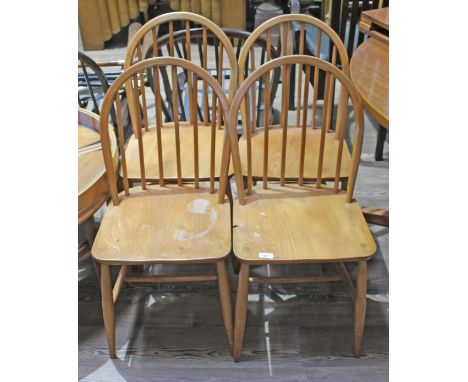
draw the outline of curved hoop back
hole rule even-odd
[[[328,142],[339,147],[336,151],[336,166],[334,191],[338,192],[338,184],[340,179],[341,163],[344,144],[343,144],[347,122],[347,115],[348,99],[350,98],[354,109],[355,125],[355,131],[353,149],[351,161],[351,172],[348,183],[346,201],[351,202],[358,169],[363,137],[363,114],[360,97],[350,79],[340,70],[328,62],[307,55],[291,55],[270,61],[256,70],[241,84],[231,105],[228,127],[235,175],[239,200],[241,204],[245,204],[246,199],[239,146],[237,139],[237,116],[242,104],[250,97],[252,89],[256,87],[256,83],[263,77],[268,78],[276,69],[281,68],[283,74],[287,74],[291,67],[298,64],[305,66],[306,83],[310,76],[311,71],[319,70],[324,72],[329,81],[337,80],[341,84],[338,109],[337,128],[334,137],[335,142]],[[312,128],[312,121],[308,122],[308,85],[304,95],[304,115],[300,126],[302,130],[300,146],[300,156],[297,181],[299,185],[303,185],[304,166],[309,165],[304,162],[306,146],[307,130]],[[287,145],[287,134],[290,129],[287,125],[287,111],[284,117],[285,108],[288,92],[283,90],[282,94],[283,122],[280,128],[282,133],[281,154],[281,185],[285,185],[285,168]],[[320,134],[320,144],[316,161],[317,165],[316,188],[321,188],[322,180],[321,176],[326,140],[327,129],[322,127]],[[252,186],[252,149],[250,128],[243,134],[247,141],[245,153],[247,158],[247,188],[250,193]],[[267,123],[264,128],[263,153],[263,186],[267,188],[269,166],[268,165],[268,132],[270,128]],[[251,122],[248,108],[245,117],[248,126]]]
[[[135,60],[140,61],[143,59],[143,45],[152,46],[154,52],[159,52],[158,41],[159,28],[164,24],[168,24],[169,36],[172,46],[169,55],[175,57],[174,46],[174,22],[179,21],[183,21],[187,38],[187,53],[189,56],[191,51],[190,42],[191,39],[190,34],[191,23],[202,26],[204,32],[203,39],[204,58],[202,67],[207,70],[207,59],[206,55],[207,43],[207,34],[208,30],[217,38],[221,46],[226,52],[230,66],[231,74],[229,85],[229,89],[234,89],[230,94],[230,99],[232,99],[237,85],[237,61],[232,44],[229,39],[220,27],[210,20],[200,15],[188,12],[171,12],[156,17],[144,24],[136,33],[129,44],[125,60],[124,68],[127,68],[133,64]],[[192,57],[188,56],[186,60],[190,61]],[[221,53],[220,57],[224,56]]]
[[[163,68],[175,74],[172,79],[177,81],[177,70],[186,72],[193,81],[193,85],[188,96],[191,104],[197,102],[198,93],[197,86],[209,87],[212,91],[212,107],[215,113],[219,109],[227,122],[229,115],[229,103],[222,89],[213,77],[205,70],[184,59],[169,57],[159,57],[141,61],[128,68],[116,79],[107,92],[103,103],[100,121],[101,131],[101,140],[104,159],[113,204],[118,205],[120,200],[117,188],[116,175],[113,170],[108,129],[109,112],[115,103],[117,117],[118,135],[123,134],[122,117],[122,109],[119,94],[125,87],[126,94],[133,99],[131,108],[136,108],[136,110],[130,110],[132,125],[136,126],[136,138],[138,142],[138,152],[141,177],[140,181],[142,189],[146,189],[145,163],[143,142],[142,137],[143,121],[146,127],[151,121],[146,102],[140,93],[138,84],[139,74],[149,68],[156,72]],[[156,90],[154,103],[149,107],[154,107],[155,112],[152,116],[156,125],[157,151],[158,161],[159,183],[162,187],[166,182],[164,175],[164,156],[168,152],[175,153],[177,165],[177,183],[180,187],[186,182],[195,183],[195,187],[198,188],[199,180],[198,176],[200,151],[205,149],[210,151],[208,157],[212,171],[209,179],[212,191],[214,193],[214,163],[215,159],[214,147],[203,148],[198,146],[198,123],[194,117],[193,132],[193,171],[194,177],[184,177],[181,168],[181,147],[178,117],[174,121],[174,128],[169,130],[175,134],[173,141],[175,146],[165,150],[162,147],[162,113],[160,92]],[[224,199],[230,152],[229,140],[225,138],[223,148],[219,192],[221,201]],[[129,182],[127,174],[127,164],[125,154],[125,148],[121,146],[121,163],[123,183],[125,195],[129,196]],[[218,131],[213,123],[211,130],[211,142],[215,142],[215,135],[225,133]],[[178,86],[174,87],[173,100],[177,109]],[[143,109],[143,116],[137,111]],[[155,83],[155,90],[159,85]],[[225,172],[226,176],[221,176]]]

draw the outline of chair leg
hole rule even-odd
[[[379,125],[376,147],[375,152],[375,160],[378,161],[382,161],[383,159],[383,154],[384,144],[386,139],[387,133],[387,129],[382,126]]]
[[[367,283],[367,261],[363,260],[358,262],[358,268],[356,284],[356,296],[354,308],[354,355],[357,359],[360,356],[365,323],[366,305]]]
[[[112,283],[110,273],[109,265],[101,264],[101,295],[103,315],[104,325],[107,338],[110,358],[116,358],[115,341],[115,322],[114,309],[113,298]]]
[[[229,347],[232,355],[233,341],[233,313],[231,295],[228,276],[226,268],[225,260],[223,260],[216,263],[217,272],[218,278],[218,284],[220,296],[220,301],[221,307],[224,323],[225,328],[228,339]]]
[[[244,335],[245,332],[247,309],[248,292],[249,280],[248,281],[249,276],[250,266],[245,263],[241,263],[238,284],[236,300],[235,312],[234,335],[233,358],[235,362],[239,362],[240,358]]]

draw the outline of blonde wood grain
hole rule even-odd
[[[285,179],[288,180],[298,179],[300,174],[301,154],[301,145],[303,130],[294,129],[288,126],[287,145],[288,149],[286,153],[285,168]],[[304,165],[303,178],[309,180],[315,180],[317,177],[318,161],[318,154],[320,145],[321,129],[305,129]],[[283,129],[276,127],[268,129],[270,136],[267,155],[268,161],[267,173],[269,179],[275,180],[281,179],[281,150]],[[251,136],[252,166],[252,178],[256,180],[263,179],[265,174],[264,149],[265,135],[260,130]],[[329,180],[334,179],[335,175],[336,160],[339,148],[339,142],[334,139],[334,133],[325,133],[324,157],[321,178]],[[342,178],[348,177],[351,172],[351,156],[345,142],[342,144],[347,148],[343,150],[340,172]],[[239,141],[239,147],[241,158],[243,176],[248,176],[246,164],[245,160],[247,156],[247,140],[243,135]]]
[[[228,273],[226,267],[225,260],[221,260],[216,263],[216,267],[218,276],[218,286],[220,293],[220,301],[224,324],[228,339],[229,347],[232,355],[234,333],[233,332],[233,309],[232,305],[230,288],[229,283],[229,278]]]
[[[222,133],[215,135],[214,146],[214,160],[211,162],[211,141],[212,131],[211,126],[199,125],[198,122],[193,126],[186,122],[179,122],[179,128],[181,180],[209,180],[211,176],[211,163],[214,163],[213,174],[215,178],[219,178],[221,165],[223,144],[224,138]],[[164,167],[164,175],[166,180],[170,181],[177,180],[177,160],[176,153],[174,149],[175,145],[174,127],[173,123],[165,123],[161,129],[161,137],[162,155]],[[160,153],[157,143],[156,136],[157,132],[155,127],[150,127],[149,131],[143,135],[143,143],[146,151],[154,154],[152,155],[145,155],[145,162],[146,178],[151,181],[158,180],[159,176],[158,172],[159,160],[158,158]],[[138,141],[132,136],[127,145],[126,155],[127,157],[127,170],[129,179],[137,181],[140,177],[138,157]]]
[[[267,262],[272,263],[350,261],[370,258],[376,251],[375,243],[357,202],[347,203],[344,194],[335,194],[332,190],[323,188],[317,191],[313,185],[300,186],[293,184],[283,186],[270,183],[268,191],[255,187],[246,204],[242,206],[236,201],[234,205],[234,224],[233,235],[234,251],[239,260],[251,263],[261,263],[266,261],[258,256],[260,252],[272,253],[274,258]]]
[[[302,103],[301,105],[302,89],[302,65],[297,65],[297,68],[296,68],[298,80],[297,81],[297,93],[296,100],[297,104],[296,127],[299,128],[301,120],[301,111]],[[299,44],[299,54],[304,54],[304,25],[302,22],[300,27]],[[308,87],[309,82],[307,79],[305,82],[305,87]]]
[[[315,129],[316,127],[317,101],[318,97],[319,79],[319,71],[320,71],[318,67],[314,67],[314,77],[313,84],[314,84],[312,104],[312,128]],[[316,47],[317,51],[320,51],[321,47],[321,32],[322,31],[318,30],[317,35]]]
[[[92,249],[93,256],[99,263],[118,264],[125,264],[195,262],[213,262],[229,254],[231,247],[230,220],[230,207],[228,203],[218,204],[217,195],[209,194],[208,187],[201,187],[197,190],[192,186],[167,185],[163,187],[148,184],[146,192],[139,187],[130,189],[130,196],[122,199],[119,206],[110,205],[104,216]]]
[[[365,322],[367,290],[367,261],[359,261],[358,266],[357,278],[356,283],[356,296],[354,308],[354,356],[359,357],[361,352],[362,346],[362,342],[364,331]]]
[[[109,189],[107,181],[105,164],[104,163],[101,150],[96,150],[78,155],[78,223],[80,224],[87,220],[91,215],[97,211],[107,199],[109,194]],[[78,148],[86,146],[94,142],[100,141],[100,133],[92,129],[99,129],[99,115],[80,108],[78,112],[84,118],[82,124],[78,123]],[[115,173],[118,163],[118,152],[116,139],[111,126],[109,133],[111,159],[112,166]],[[90,123],[85,125],[84,119]]]
[[[112,291],[112,285],[110,273],[109,266],[105,264],[101,264],[101,294],[103,317],[106,335],[107,337],[109,353],[110,358],[116,358],[115,330],[115,319],[113,298]]]
[[[388,129],[389,127],[389,46],[373,38],[369,38],[355,50],[351,61],[350,72],[351,78],[361,96],[364,107],[369,114],[377,120],[377,122]]]
[[[281,118],[282,129],[281,156],[280,181],[282,185],[284,185],[285,179],[286,164],[287,146],[288,117],[289,93],[289,89],[290,65],[283,65],[282,70],[282,95]],[[274,140],[270,138],[272,141]]]
[[[322,21],[309,15],[301,14],[288,14],[275,17],[264,22],[256,28],[245,42],[242,48],[238,63],[238,82],[240,86],[245,78],[245,67],[248,63],[247,62],[248,53],[251,47],[254,45],[255,41],[263,36],[265,32],[277,26],[283,29],[282,25],[288,25],[293,22],[311,25],[318,29],[318,37],[321,33],[325,33],[330,39],[333,45],[336,46],[340,60],[342,64],[342,70],[349,75],[349,59],[344,44],[338,35],[329,25]],[[288,51],[287,44],[283,42],[282,47],[283,54],[292,54]],[[282,35],[284,39],[287,34],[283,32]],[[320,52],[319,47],[317,47],[317,51]],[[269,45],[267,41],[267,47]]]
[[[303,106],[302,120],[301,143],[300,152],[299,175],[299,185],[302,185],[304,182],[304,169],[305,151],[307,135],[307,111],[309,87],[310,73],[310,66],[306,66],[305,84]]]
[[[238,362],[240,359],[244,335],[246,323],[247,309],[248,298],[249,276],[250,268],[249,264],[243,262],[240,269],[238,283],[236,301],[235,312],[234,333],[233,356],[234,362]]]

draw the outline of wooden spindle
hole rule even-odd
[[[302,123],[301,146],[300,152],[299,185],[303,185],[304,181],[304,165],[305,151],[306,137],[307,117],[309,88],[310,74],[310,65],[306,65],[305,83],[303,104]],[[298,106],[299,108],[299,103]]]
[[[256,89],[255,82],[252,88],[252,106],[251,104],[252,112],[252,130],[254,134],[256,131],[256,126],[257,116],[256,112],[257,108],[256,99]],[[255,56],[254,47],[252,46],[250,50],[251,68],[252,73],[255,69]]]
[[[180,188],[182,186],[181,163],[180,140],[179,126],[178,105],[178,96],[179,90],[177,74],[177,67],[174,65],[171,66],[172,78],[172,92],[173,112],[174,128],[175,132],[176,154],[177,178],[177,183]]]
[[[327,118],[325,121],[325,127],[327,132],[329,132],[331,127],[331,121],[333,113],[332,113],[334,94],[334,82],[333,80],[329,80],[329,84],[328,85],[329,87],[328,92],[329,98],[327,101],[326,105],[324,103],[324,109],[325,107],[326,106],[327,112],[326,114]],[[336,46],[334,46],[332,50],[332,58],[331,62],[335,67],[336,63]]]
[[[196,113],[196,109],[192,110],[193,116],[192,115],[193,120],[194,134],[194,166],[195,184],[195,188],[198,189],[199,187],[199,158],[198,135],[198,119]],[[197,75],[193,72],[193,76],[192,99],[192,104],[196,106],[198,102],[197,97],[197,81],[198,83]]]
[[[289,80],[290,66],[287,64],[282,66],[282,95],[281,118],[281,122],[283,134],[282,135],[281,158],[281,165],[280,182],[281,186],[284,186],[285,182],[286,151],[287,141],[288,115],[289,93]]]
[[[164,186],[164,172],[163,167],[162,144],[162,135],[161,131],[162,127],[162,104],[160,90],[160,82],[159,71],[157,66],[153,66],[153,91],[155,99],[155,112],[156,126],[158,161],[159,181],[160,187]],[[158,48],[156,28],[152,28],[152,39],[153,57],[157,57]]]
[[[312,128],[315,129],[316,127],[316,121],[317,103],[319,84],[319,68],[315,65],[314,70],[313,90],[312,111]],[[321,41],[321,30],[317,28],[316,55],[319,59],[320,57]]]
[[[268,166],[269,146],[268,148],[269,140],[270,114],[271,109],[270,80],[270,74],[268,71],[265,75],[265,98],[264,121],[264,145],[263,168],[263,188],[267,190],[268,184]],[[266,57],[268,63],[271,58],[271,31],[269,28],[267,31],[266,44]]]
[[[326,101],[324,101],[324,107],[322,119],[322,123],[320,139],[319,155],[318,162],[317,177],[316,188],[321,188],[322,173],[323,163],[324,152],[325,140],[327,131],[325,126],[325,122],[327,117]],[[324,99],[326,100],[330,97],[329,92],[330,90],[329,83],[331,80],[330,74],[331,73],[327,72],[325,82],[325,94]]]
[[[185,24],[186,34],[186,50],[187,60],[191,62],[191,46],[190,25],[190,21],[186,20]],[[193,99],[190,95],[189,100],[189,114],[190,122],[193,126],[194,124],[194,115],[196,119],[196,114],[193,112],[196,105],[193,104]],[[191,95],[192,93],[192,76],[190,76],[187,72],[187,76],[188,94]]]
[[[146,102],[145,83],[144,72],[143,70],[139,72],[139,79],[140,91],[142,99],[143,118],[145,131],[148,131],[149,129],[148,117],[147,112]],[[142,61],[143,59],[142,54],[141,45],[138,45],[137,50],[138,61]]]
[[[119,142],[119,146],[121,157],[121,163],[123,182],[125,194],[127,197],[129,194],[129,186],[127,170],[125,150],[125,144],[123,128],[122,114],[120,98],[118,94],[115,98],[117,118],[117,126]]]
[[[210,193],[214,193],[214,186],[215,164],[215,153],[216,145],[215,147],[216,139],[216,125],[217,103],[217,98],[213,89],[212,91],[212,111],[211,126],[210,145],[211,149],[210,156]]]
[[[209,113],[208,94],[208,90],[206,81],[203,81],[203,92],[204,114],[204,125],[208,125],[209,121]],[[207,30],[206,26],[203,26],[202,40],[203,48],[203,54],[202,65],[203,69],[207,70]]]
[[[218,45],[218,74],[217,72],[218,79],[218,83],[222,88],[223,86],[223,45],[219,40]],[[217,125],[218,129],[221,129],[223,119],[222,106],[220,102],[218,102]],[[229,89],[229,91],[233,91],[233,89]]]
[[[251,193],[252,189],[252,164],[251,141],[251,132],[250,125],[251,127],[250,112],[250,106],[248,100],[250,95],[250,91],[247,91],[244,99],[245,117],[246,121],[245,126],[246,126],[244,134],[245,134],[247,141],[247,185],[248,193]]]
[[[335,174],[334,193],[338,192],[339,188],[340,175],[342,158],[344,143],[345,129],[347,121],[347,111],[348,97],[348,93],[345,87],[341,85],[340,90],[340,94],[337,115],[337,121],[335,134],[335,138],[339,140],[338,145],[338,150],[336,167]]]
[[[132,93],[133,102],[133,106],[135,109],[134,113],[130,113],[136,118],[136,127],[137,125],[136,133],[138,142],[139,158],[140,170],[141,186],[144,191],[146,188],[145,166],[144,163],[144,154],[142,136],[142,126],[141,115],[139,111],[139,106],[140,106],[138,94],[138,79],[137,75],[132,76],[133,81],[133,85],[131,89]]]
[[[297,95],[297,108],[296,123],[296,127],[300,127],[301,104],[302,86],[302,65],[298,63],[297,68],[298,72]],[[304,54],[304,23],[301,23],[299,41],[299,54],[302,55]],[[304,86],[307,87],[307,81]]]

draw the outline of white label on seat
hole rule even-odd
[[[259,258],[266,259],[273,259],[274,257],[273,253],[261,252],[259,252]]]

